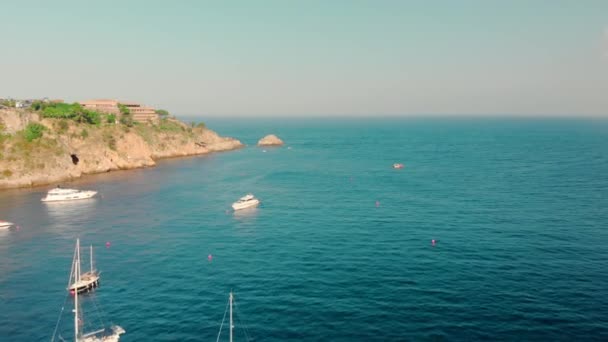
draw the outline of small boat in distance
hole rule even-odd
[[[6,221],[0,221],[0,229],[7,229],[15,225],[14,224],[14,223]]]
[[[239,199],[238,201],[233,203],[232,207],[235,211],[238,210],[254,207],[258,205],[259,205],[260,201],[256,198],[255,198],[253,194],[247,194]]]
[[[393,168],[396,169],[400,169],[404,168],[404,164],[400,163],[395,163],[394,165],[393,163]]]
[[[97,191],[87,190],[70,189],[66,189],[59,187],[53,189],[48,192],[46,197],[42,198],[41,201],[46,202],[57,201],[61,201],[78,200],[91,198],[97,194]]]
[[[70,277],[70,281],[74,278],[74,282],[69,285],[67,290],[73,293],[74,292],[82,293],[83,292],[88,292],[99,286],[100,275],[98,271],[94,269],[93,254],[93,248],[91,244],[90,249],[90,271],[89,271],[81,275],[80,254],[80,244],[79,239],[77,239],[75,252],[72,265],[72,269]]]

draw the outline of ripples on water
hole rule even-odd
[[[49,341],[65,295],[75,237],[80,235],[83,245],[94,244],[102,281],[96,296],[107,319],[128,330],[120,341],[215,341],[230,289],[234,289],[240,318],[256,341],[519,340],[608,340],[608,232],[608,176],[608,123],[567,120],[461,120],[435,121],[408,120],[392,121],[210,123],[220,131],[251,144],[268,132],[278,133],[292,148],[262,150],[252,147],[235,152],[161,162],[156,168],[87,177],[70,185],[99,190],[103,197],[75,203],[40,203],[46,188],[0,192],[0,218],[20,223],[20,230],[0,231],[0,339],[10,341]],[[263,201],[258,209],[234,213],[228,210],[232,201],[251,191]],[[66,309],[61,330],[70,338],[71,313]],[[405,162],[404,170],[391,169],[393,162]],[[242,340],[241,330],[236,329],[236,340]],[[431,238],[439,240],[435,248],[430,245]]]

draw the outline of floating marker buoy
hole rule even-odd
[[[432,246],[435,246],[436,244],[436,240],[434,239],[431,240]]]
[[[208,256],[208,261],[211,262],[213,258],[213,257],[210,253]]]
[[[74,290],[70,290],[70,294],[73,295],[75,295],[75,291]]]
[[[380,202],[378,201],[376,201],[375,204],[376,207],[379,207],[380,206]]]
[[[106,242],[105,246],[107,247],[105,248],[110,248],[111,244],[110,242]]]

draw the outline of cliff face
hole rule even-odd
[[[156,159],[205,154],[212,152],[227,151],[242,147],[241,142],[233,138],[221,137],[216,133],[206,128],[191,128],[176,120],[168,120],[158,125],[141,124],[131,127],[115,124],[107,124],[99,126],[76,123],[72,121],[52,119],[41,119],[34,113],[12,110],[0,110],[0,128],[4,128],[0,135],[0,189],[5,188],[25,187],[55,183],[80,177],[84,175],[118,170],[154,166]],[[36,122],[46,126],[43,136],[30,142],[24,137],[23,130],[30,122]]]

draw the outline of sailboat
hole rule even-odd
[[[82,318],[82,311],[79,307],[79,291],[74,291],[74,342],[118,342],[121,334],[125,333],[125,330],[119,326],[112,326],[109,330],[105,328],[90,332],[84,332],[80,331],[80,328],[83,323]],[[80,273],[80,248],[79,250],[80,243],[78,238],[77,240],[77,247],[72,268],[72,274],[74,278],[74,284],[78,283],[80,279],[79,277]]]
[[[74,278],[74,282],[68,285],[68,289],[71,293],[76,292],[82,293],[83,292],[87,292],[99,286],[100,273],[94,268],[93,253],[93,245],[90,246],[90,271],[80,275],[80,242],[78,238],[75,251],[70,278],[70,283]],[[78,258],[78,267],[76,267],[76,258]]]
[[[228,308],[229,306],[229,342],[233,342],[233,332],[234,328],[233,317],[233,308],[234,298],[232,290],[229,295]],[[216,342],[219,342],[226,314],[226,312],[225,311],[224,315],[217,338]],[[248,333],[247,329],[244,326],[243,329],[244,335],[247,341],[251,340]]]

